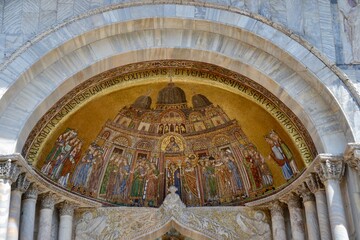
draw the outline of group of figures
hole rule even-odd
[[[289,148],[282,140],[277,133],[273,130],[265,137],[266,142],[270,145],[271,149],[270,157],[277,163],[277,165],[281,167],[282,173],[285,179],[289,180],[300,172],[295,162],[293,154]]]
[[[293,154],[289,148],[282,140],[276,132],[272,130],[265,137],[266,142],[270,145],[270,154],[266,160],[253,144],[234,146],[227,146],[213,150],[210,154],[197,155],[193,153],[187,156],[184,155],[184,146],[179,137],[168,135],[164,140],[163,152],[132,152],[122,148],[113,148],[110,154],[105,154],[105,150],[96,143],[92,143],[81,157],[82,142],[78,137],[77,132],[72,129],[68,129],[59,136],[41,168],[41,172],[57,182],[62,186],[93,197],[98,197],[104,200],[121,205],[142,206],[159,206],[163,199],[162,192],[170,186],[177,186],[179,197],[189,206],[214,205],[227,205],[239,202],[250,197],[260,196],[266,192],[275,189],[273,175],[268,165],[272,161],[279,166],[285,180],[289,180],[299,173]]]
[[[202,156],[197,159],[194,157],[190,158],[186,158],[185,163],[173,161],[168,163],[166,168],[167,174],[167,186],[174,186],[178,188],[178,193],[187,206],[210,205],[215,205],[228,204],[233,202],[237,202],[259,192],[263,192],[272,188],[273,184],[273,177],[269,168],[264,159],[254,146],[251,145],[243,151],[244,157],[242,162],[236,159],[230,148],[224,148],[218,153],[208,156]]]
[[[41,172],[58,182],[60,185],[65,187],[70,186],[73,188],[79,188],[95,190],[97,187],[96,181],[91,181],[91,176],[97,176],[101,170],[101,165],[103,162],[103,157],[104,151],[100,146],[94,143],[91,144],[82,158],[81,155],[82,141],[79,139],[76,131],[72,129],[68,129],[58,137],[54,146],[48,155],[43,166],[42,165]]]

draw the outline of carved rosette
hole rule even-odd
[[[55,194],[50,193],[46,193],[46,194],[42,196],[41,205],[41,209],[49,209],[53,210],[54,209],[55,199]]]
[[[350,143],[347,148],[344,154],[344,159],[348,166],[356,170],[360,175],[360,144],[358,143]]]
[[[24,199],[37,199],[38,195],[38,189],[34,183],[31,183],[29,187],[25,193],[24,194]]]
[[[62,216],[67,215],[72,217],[74,213],[74,208],[75,208],[74,204],[71,203],[67,201],[63,201],[65,202],[60,203],[59,208],[60,212],[60,216]]]
[[[25,173],[23,173],[19,175],[17,179],[12,185],[12,190],[17,190],[23,193],[27,190],[30,184],[30,181],[28,181]]]
[[[312,193],[316,193],[318,191],[325,190],[323,185],[318,175],[313,173],[311,173],[305,180],[306,184],[308,188]]]
[[[298,191],[304,203],[308,201],[315,201],[315,198],[312,192],[310,191],[305,183],[303,183],[299,188],[299,190]]]
[[[272,203],[269,208],[271,213],[271,216],[279,216],[284,217],[284,209],[281,202],[279,201],[276,201],[272,202]]]
[[[15,182],[18,177],[20,173],[20,168],[10,159],[6,161],[0,161],[0,180],[10,181],[10,183]]]
[[[320,167],[317,168],[317,171],[321,180],[324,182],[331,179],[340,181],[343,175],[344,175],[345,165],[343,159],[339,157],[329,157],[324,160],[320,162]]]

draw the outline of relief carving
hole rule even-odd
[[[100,208],[96,210],[83,212],[79,211],[76,218],[79,219],[75,225],[76,240],[88,239],[140,239],[150,234],[156,234],[156,232],[169,224],[175,227],[179,224],[189,232],[194,231],[205,236],[209,239],[238,239],[242,238],[253,239],[267,239],[271,238],[271,231],[264,212],[260,211],[254,211],[244,207],[209,207],[197,208],[195,207],[187,208],[180,198],[175,187],[171,186],[169,192],[160,208],[116,207],[118,208]]]

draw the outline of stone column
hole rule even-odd
[[[314,194],[312,194],[305,184],[304,182],[302,186],[301,186],[299,191],[301,195],[300,195],[303,201],[303,204],[305,208],[306,223],[308,236],[308,239],[320,239],[320,233],[318,221],[317,217],[317,213]]]
[[[284,199],[287,203],[290,215],[291,230],[292,234],[292,238],[295,240],[305,240],[305,234],[304,221],[303,219],[301,206],[299,196],[294,193],[291,193]]]
[[[72,236],[73,212],[74,214],[74,205],[66,201],[60,204],[60,218],[59,231],[59,235],[58,240],[71,240]]]
[[[0,240],[5,240],[7,235],[7,231],[9,212],[10,201],[11,187],[12,182],[15,182],[17,178],[20,173],[19,167],[10,159],[6,161],[0,161]]]
[[[324,156],[320,163],[317,169],[320,179],[324,182],[327,200],[328,209],[333,240],[348,240],[349,238],[347,228],[346,218],[344,206],[342,198],[342,193],[340,187],[340,180],[344,173],[344,163],[342,158],[329,156]]]
[[[348,166],[346,175],[347,185],[348,190],[352,216],[353,221],[353,225],[357,228],[357,226],[360,226],[360,143],[349,143],[344,153],[344,159]],[[360,239],[360,231],[355,231],[354,239]]]
[[[270,207],[271,216],[272,228],[272,233],[273,239],[280,240],[286,240],[286,232],[284,216],[284,212],[283,207],[279,201],[276,201],[272,203]]]
[[[317,213],[318,223],[319,221],[320,234],[321,240],[327,240],[332,239],[330,224],[327,203],[325,189],[319,178],[316,174],[311,174],[306,180],[306,184],[310,191],[315,195]]]
[[[34,232],[35,215],[36,209],[36,204],[38,193],[38,191],[37,187],[33,184],[32,183],[26,192],[25,192],[22,203],[22,208],[20,222],[20,240],[33,240]]]
[[[51,238],[51,233],[52,219],[55,201],[55,195],[50,193],[46,193],[42,198],[41,203],[40,216],[39,221],[39,225],[38,240],[47,240]]]
[[[22,195],[28,188],[30,184],[30,183],[27,179],[25,173],[21,173],[18,178],[17,181],[12,184],[11,198],[8,224],[7,235],[7,240],[17,240],[19,236],[20,215],[21,209],[21,199]]]

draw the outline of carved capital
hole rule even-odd
[[[316,167],[316,170],[322,182],[323,181],[324,182],[331,179],[340,181],[343,175],[344,175],[345,165],[343,160],[341,157],[337,157],[329,156],[330,157],[326,157],[320,161],[320,165]]]
[[[318,175],[314,173],[311,173],[305,180],[307,186],[312,193],[316,193],[317,191],[324,190],[324,186],[321,181]]]
[[[67,201],[65,201],[59,204],[60,216],[66,215],[71,216],[73,216],[74,212],[75,205]]]
[[[274,216],[279,216],[284,217],[284,209],[282,203],[279,201],[276,201],[272,202],[269,208],[270,210],[272,218]]]
[[[303,183],[299,188],[299,190],[298,191],[304,203],[308,201],[315,201],[315,198],[312,192],[310,192],[310,191],[305,183]]]
[[[10,183],[15,182],[18,177],[20,173],[20,168],[10,159],[6,161],[0,161],[0,180],[9,181]]]
[[[360,143],[349,143],[345,151],[344,156],[344,160],[348,165],[350,167],[354,169],[360,173]]]
[[[28,181],[25,173],[21,173],[23,174],[20,174],[15,182],[13,182],[12,186],[12,190],[17,190],[23,193],[27,190],[30,184],[30,181]]]
[[[24,194],[24,199],[37,199],[38,195],[38,189],[34,183],[31,183],[29,187],[25,193]]]
[[[41,209],[52,209],[52,210],[54,209],[55,199],[55,194],[49,193],[47,193],[43,195],[41,201]]]
[[[283,201],[287,204],[289,209],[292,208],[301,208],[301,204],[300,199],[298,195],[292,192],[292,193],[289,194],[283,198]]]

